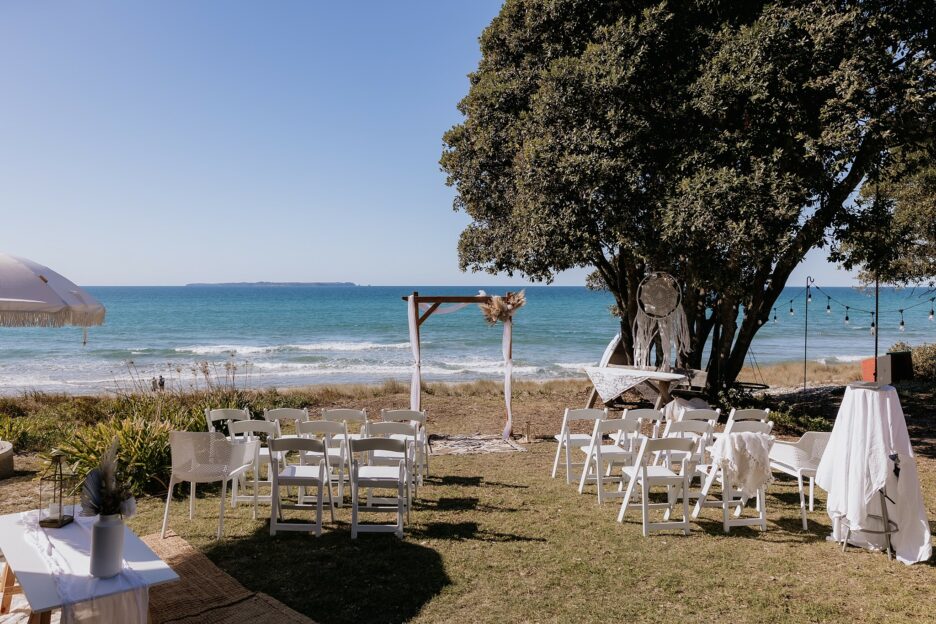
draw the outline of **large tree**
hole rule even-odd
[[[810,249],[827,244],[853,203],[851,198],[882,154],[926,143],[932,135],[936,104],[932,2],[734,2],[714,0],[655,2],[599,0],[509,0],[481,37],[482,60],[459,107],[465,119],[446,133],[441,165],[457,191],[454,207],[472,218],[459,243],[461,269],[524,274],[534,280],[551,280],[556,272],[575,267],[594,267],[593,281],[613,293],[626,346],[631,348],[636,286],[648,270],[667,270],[682,282],[693,345],[683,363],[709,369],[709,386],[719,387],[736,379],[756,331],[767,319],[790,273]],[[709,362],[702,362],[707,343],[712,347]]]

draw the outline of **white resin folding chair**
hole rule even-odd
[[[364,437],[364,428],[368,421],[367,413],[365,409],[332,408],[322,409],[322,419],[334,422],[344,422],[348,427],[348,439],[354,439]]]
[[[427,429],[427,412],[401,409],[399,410],[391,410],[381,409],[381,420],[385,422],[403,422],[418,423],[419,427],[418,442],[416,449],[416,463],[420,484],[422,483],[422,479],[429,476],[429,456],[431,451],[429,443],[429,435]]]
[[[660,410],[645,408],[639,409],[629,409],[624,412],[623,419],[637,419],[643,429],[644,426],[648,426],[650,430],[650,438],[660,438],[664,430],[666,422],[664,412]]]
[[[742,513],[749,500],[729,478],[729,473],[725,468],[725,461],[714,460],[704,475],[703,485],[692,514],[693,519],[697,517],[703,507],[721,507],[723,516],[723,530],[727,534],[733,526],[758,526],[763,530],[767,530],[766,517],[766,482],[755,493],[755,505],[757,517],[741,518]],[[774,423],[755,420],[733,422],[731,431],[723,434],[729,436],[749,433],[769,435]],[[721,498],[717,500],[710,500],[710,491],[715,482],[721,486]]]
[[[750,421],[769,422],[770,409],[758,409],[754,408],[748,409],[738,409],[732,408],[729,414],[725,427],[724,432],[717,432],[713,434],[713,440],[717,440],[722,435],[731,431],[734,423]]]
[[[403,538],[404,522],[408,520],[411,507],[409,489],[412,471],[411,454],[406,441],[383,438],[366,438],[362,439],[350,439],[349,443],[352,459],[351,478],[352,498],[351,509],[352,515],[351,536],[354,540],[360,532],[394,532],[398,537]],[[397,466],[379,466],[360,463],[359,455],[366,454],[368,463],[372,454],[378,451],[384,451],[401,454],[404,459],[399,460]],[[360,511],[396,512],[397,520],[395,524],[360,524],[358,518]],[[373,498],[368,495],[369,503],[363,506],[360,501],[360,488],[396,491],[396,497]]]
[[[252,481],[247,479],[245,473],[233,481],[231,499],[232,507],[236,507],[239,502],[251,502],[255,499],[264,502],[270,502],[270,495],[262,495],[257,491],[257,487],[268,486],[272,487],[272,475],[278,467],[278,458],[271,462],[271,452],[268,446],[264,441],[268,442],[276,437],[277,429],[275,423],[255,419],[247,420],[231,421],[228,425],[231,440],[238,442],[257,441],[257,449],[252,469],[256,475]],[[254,493],[240,493],[239,488],[247,490],[249,484]],[[266,478],[261,477],[264,466],[268,472]]]
[[[323,441],[328,449],[328,457],[332,483],[337,483],[337,494],[336,505],[340,507],[343,503],[344,485],[350,478],[350,460],[348,456],[347,438],[348,439],[347,425],[343,422],[318,420],[297,423],[297,430],[300,436]]]
[[[237,408],[230,408],[212,409],[206,408],[205,411],[208,432],[214,432],[219,430],[219,424],[226,425],[232,421],[251,420],[251,413],[245,408],[241,409]]]
[[[175,485],[182,482],[190,482],[190,494],[189,515],[190,519],[194,517],[196,483],[206,483],[221,482],[221,487],[219,521],[217,535],[218,540],[223,533],[224,512],[226,503],[226,490],[228,481],[235,479],[253,466],[256,456],[257,441],[239,442],[232,442],[219,432],[193,432],[171,431],[170,437],[171,463],[172,467],[161,533],[164,539],[168,522],[169,506]],[[256,517],[256,502],[253,509]]]
[[[284,434],[284,430],[291,428],[295,431],[298,424],[309,420],[309,415],[307,409],[303,408],[276,408],[272,409],[265,409],[263,415],[265,420],[275,423],[277,427],[277,438],[282,438],[301,437],[297,432],[293,434]]]
[[[413,497],[418,496],[418,488],[420,467],[418,463],[418,425],[401,422],[376,422],[372,421],[367,424],[365,429],[367,438],[387,438],[405,441],[410,457],[406,458],[399,452],[380,450],[373,451],[370,455],[370,464],[375,466],[386,465],[394,466],[398,465],[399,461],[409,459],[413,466],[411,490]]]
[[[689,505],[688,498],[679,494],[688,491],[691,468],[689,458],[695,443],[693,439],[675,438],[643,439],[634,465],[623,468],[622,474],[627,486],[617,520],[622,523],[630,506],[634,490],[638,485],[641,489],[642,532],[645,537],[653,530],[681,529],[685,535],[689,535]],[[681,453],[684,457],[678,470],[673,470],[672,465],[652,465],[652,457],[665,456],[672,453]],[[663,503],[651,503],[649,499],[650,489],[655,486],[665,486],[667,491],[667,501]],[[666,515],[663,522],[651,522],[649,516],[650,509],[666,509]],[[681,521],[673,521],[667,520],[681,497],[683,517]]]
[[[271,451],[282,456],[285,464],[281,470],[274,471],[270,525],[270,534],[275,535],[278,530],[288,530],[314,532],[317,537],[321,534],[323,505],[326,491],[328,496],[331,521],[334,522],[334,507],[331,495],[331,480],[325,443],[311,438],[279,438],[271,441],[270,445]],[[307,510],[315,508],[315,523],[291,523],[284,520],[281,510]],[[296,502],[283,503],[282,488],[296,486],[299,491]],[[317,492],[314,505],[306,503],[308,488],[315,488]],[[286,459],[290,453],[298,453],[299,464],[290,463]],[[304,463],[310,454],[320,457],[319,461],[309,464]]]
[[[566,482],[572,484],[572,466],[582,466],[584,469],[584,463],[572,463],[571,458],[573,450],[589,445],[592,436],[587,433],[571,433],[570,429],[573,424],[579,422],[592,422],[608,418],[608,409],[572,409],[566,408],[563,417],[560,433],[553,436],[558,445],[552,470],[551,477],[555,478],[560,461],[561,453],[565,450]]]
[[[600,505],[606,497],[621,497],[620,489],[613,492],[604,492],[604,483],[608,481],[616,483],[622,479],[615,474],[614,468],[626,465],[632,465],[639,445],[639,422],[635,419],[622,419],[596,419],[590,442],[587,446],[580,448],[586,457],[579,484],[578,493],[583,493],[587,481],[596,483],[598,501]],[[604,436],[610,436],[610,443],[605,443]]]
[[[806,432],[795,442],[775,441],[770,453],[770,461],[771,469],[797,478],[800,501],[802,524],[804,530],[808,529],[803,478],[809,477],[809,512],[814,510],[814,482],[817,469],[831,434],[827,432]]]

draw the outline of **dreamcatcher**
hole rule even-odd
[[[646,276],[639,284],[637,290],[637,313],[633,328],[634,340],[634,363],[638,366],[650,366],[650,358],[651,348],[656,337],[660,337],[663,359],[663,370],[671,369],[671,357],[674,346],[678,358],[689,349],[690,338],[687,320],[681,304],[682,295],[680,286],[674,277],[666,273],[655,272]]]

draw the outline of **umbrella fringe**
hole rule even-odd
[[[84,327],[100,325],[104,322],[106,312],[102,309],[91,312],[84,312],[73,310],[65,310],[57,312],[0,311],[0,326],[7,327],[59,327],[70,325]]]

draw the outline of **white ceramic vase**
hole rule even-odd
[[[90,572],[92,576],[100,578],[110,578],[121,572],[123,560],[124,528],[122,517],[118,514],[100,516],[92,527],[91,556]]]

